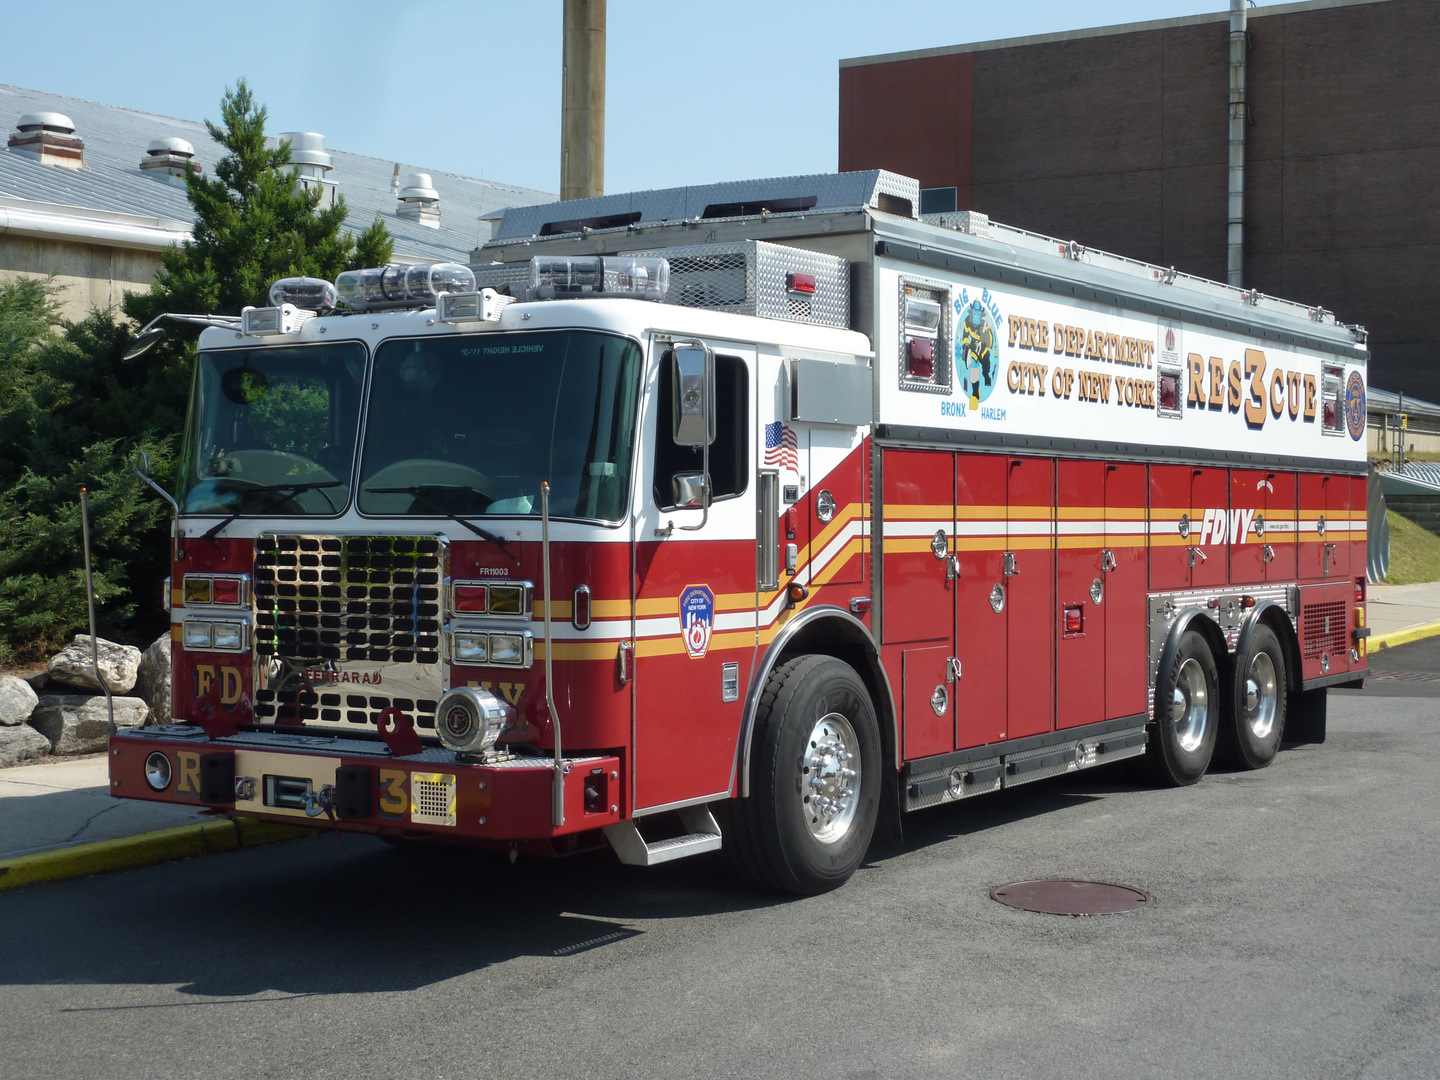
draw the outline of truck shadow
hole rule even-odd
[[[397,850],[367,837],[317,837],[80,880],[30,887],[0,897],[0,915],[6,926],[0,951],[0,984],[95,984],[176,986],[181,994],[230,1000],[266,996],[409,991],[523,956],[569,965],[595,962],[591,954],[644,934],[647,921],[717,915],[771,906],[787,900],[744,891],[727,882],[716,860],[703,857],[645,869],[621,866],[607,850],[555,861],[522,858],[512,867],[504,856],[456,849]]]

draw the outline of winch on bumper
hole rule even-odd
[[[208,807],[227,813],[364,832],[426,834],[434,837],[497,842],[547,839],[601,828],[620,821],[621,764],[617,756],[564,757],[564,822],[552,826],[553,758],[504,756],[477,762],[444,748],[427,746],[417,754],[396,756],[379,741],[274,732],[246,732],[213,738],[191,724],[171,724],[116,732],[110,739],[110,772],[112,795]]]

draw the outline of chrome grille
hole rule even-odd
[[[303,686],[298,693],[293,689],[277,692],[273,687],[255,690],[254,715],[257,722],[275,722],[282,725],[309,722],[375,727],[380,714],[385,708],[395,707],[401,709],[419,729],[433,731],[438,702],[426,699],[394,698],[386,696],[311,690]]]
[[[255,562],[256,650],[258,657],[279,656],[317,661],[434,664],[439,663],[442,561],[441,541],[434,537],[380,537],[270,536],[257,537]]]

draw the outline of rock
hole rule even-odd
[[[14,675],[0,675],[0,725],[11,726],[22,725],[29,719],[38,701],[38,696],[27,681]]]
[[[48,671],[43,670],[22,676],[22,677],[37,694],[44,692],[51,680]]]
[[[41,697],[28,723],[48,740],[53,752],[59,754],[76,754],[104,750],[107,744],[109,718],[105,695],[72,695],[48,694]],[[117,695],[114,699],[116,727],[138,727],[143,724],[149,707],[141,698]]]
[[[100,683],[94,678],[91,654],[91,638],[87,635],[76,635],[73,643],[50,660],[48,671],[53,679],[81,689],[101,690]],[[141,655],[139,649],[98,639],[98,662],[100,674],[112,693],[128,694],[135,685]]]
[[[150,705],[150,714],[147,722],[157,724],[169,723],[171,719],[171,635],[168,630],[149,646],[141,656],[134,693]]]
[[[0,768],[6,768],[38,760],[47,756],[51,749],[49,740],[34,728],[26,725],[11,727],[0,727]]]

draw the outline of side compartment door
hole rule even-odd
[[[1229,469],[1222,467],[1191,467],[1191,494],[1192,522],[1199,521],[1200,535],[1190,582],[1192,589],[1223,585],[1229,581],[1229,557],[1231,524],[1232,520],[1229,503]]]
[[[955,583],[950,574],[950,554],[953,549],[955,455],[948,451],[885,449],[882,462],[883,522],[883,656],[892,677],[902,685],[902,754],[908,760],[951,751],[954,720],[954,686],[947,681],[946,661],[953,653],[955,626]]]
[[[1273,472],[1266,475],[1270,486],[1266,493],[1262,539],[1269,547],[1266,575],[1267,582],[1286,582],[1295,580],[1297,567],[1297,517],[1296,506],[1297,494],[1295,474],[1287,472]]]
[[[1190,470],[1189,466],[1155,465],[1149,468],[1149,577],[1151,590],[1162,591],[1188,588],[1190,583],[1190,548],[1198,535],[1200,523],[1192,519],[1190,496]]]
[[[958,565],[955,654],[960,664],[960,680],[956,687],[955,749],[964,749],[1004,740],[1008,737],[1008,637],[1003,554],[1007,543],[1006,523],[1008,458],[999,454],[961,454],[956,457],[954,496],[956,521],[954,546]]]
[[[1056,726],[1063,729],[1104,720],[1107,679],[1095,677],[1105,672],[1107,604],[1111,598],[1106,596],[1106,494],[1107,464],[1093,460],[1062,460],[1057,463],[1056,504],[1056,595],[1057,614],[1055,620]]]
[[[1007,565],[1001,568],[1006,580],[1008,697],[1008,739],[1053,731],[1054,639],[1051,629],[1054,607],[1054,461],[1045,458],[1011,457],[1008,470],[1007,547]]]
[[[1344,475],[1302,474],[1299,479],[1299,579],[1330,580],[1348,576],[1350,565],[1351,532],[1350,507],[1350,479]],[[1356,523],[1364,534],[1364,520]]]
[[[1148,679],[1148,609],[1146,601],[1146,469],[1143,464],[1107,464],[1105,487],[1106,543],[1109,570],[1103,574],[1105,625],[1105,720],[1135,716],[1146,712]]]

